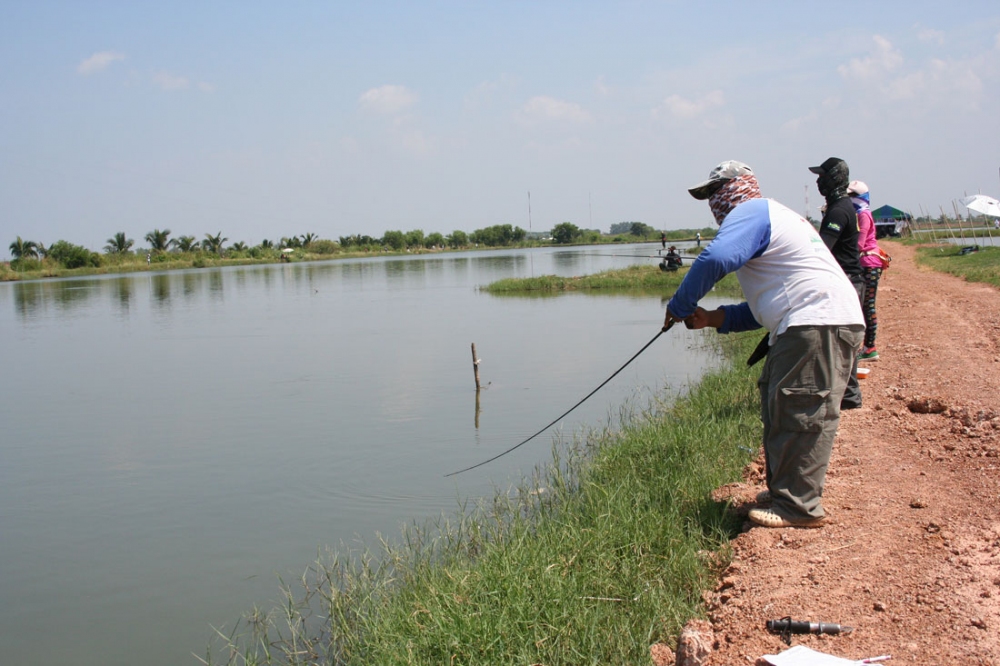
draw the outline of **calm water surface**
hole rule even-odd
[[[578,275],[650,260],[606,255],[630,250],[608,247],[479,253],[199,270],[37,282],[0,284],[0,333],[4,379],[0,393],[0,618],[0,662],[15,664],[194,664],[209,642],[212,626],[227,628],[255,604],[268,608],[278,599],[277,576],[296,579],[321,549],[397,531],[400,523],[455,511],[459,498],[484,496],[549,458],[553,435],[605,423],[625,400],[647,401],[653,390],[694,380],[711,361],[699,334],[676,328],[552,431],[492,464],[452,478],[442,476],[497,454],[536,431],[586,395],[656,334],[664,318],[660,297],[566,295],[546,298],[492,297],[476,288],[503,277],[551,274]],[[477,427],[470,343],[476,343],[484,385]]]

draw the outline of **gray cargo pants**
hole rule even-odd
[[[840,405],[841,409],[849,409],[860,408],[862,405],[862,395],[859,383],[857,377],[857,358],[855,357],[845,392]],[[862,309],[864,312],[864,298],[865,284],[863,279],[852,280],[852,284],[857,292]]]
[[[780,334],[770,347],[758,385],[760,393],[767,483],[773,498],[773,509],[781,516],[792,521],[824,517],[821,501],[826,473],[840,416],[840,405],[858,351],[863,341],[864,324],[848,326],[795,326]]]

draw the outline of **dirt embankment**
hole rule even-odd
[[[1000,665],[1000,291],[916,267],[913,249],[891,243],[892,265],[881,281],[877,303],[879,361],[864,364],[872,370],[862,383],[864,407],[843,413],[824,496],[828,525],[818,530],[748,528],[734,543],[734,559],[717,589],[705,595],[714,634],[714,650],[706,663],[714,665],[753,664],[758,657],[788,649],[779,637],[766,633],[765,621],[784,617],[849,625],[856,628],[849,636],[794,635],[791,642],[854,660],[891,653],[890,665]],[[759,486],[760,468],[749,471],[748,483],[720,489],[719,495],[732,497],[739,511],[748,510]]]

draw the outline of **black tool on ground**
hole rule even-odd
[[[660,335],[672,328],[675,322],[671,321],[664,325],[658,333],[616,371],[582,399],[572,407],[534,434],[512,447],[486,460],[469,467],[444,475],[448,477],[463,473],[487,464],[511,452],[532,440],[578,407],[593,395],[624,369],[658,339]]]
[[[779,634],[784,642],[790,645],[791,639],[791,634],[826,634],[831,635],[848,634],[854,631],[852,627],[838,624],[793,620],[789,616],[776,620],[768,620],[765,625],[770,633]]]

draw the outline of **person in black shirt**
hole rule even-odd
[[[859,229],[856,214],[847,192],[849,182],[849,170],[845,160],[831,156],[819,166],[808,168],[811,172],[817,175],[817,188],[826,201],[826,205],[819,231],[822,239],[857,291],[859,302],[863,302],[864,288],[864,281],[858,246]],[[856,358],[850,379],[841,404],[841,409],[861,408],[862,398],[856,371],[857,363]]]

